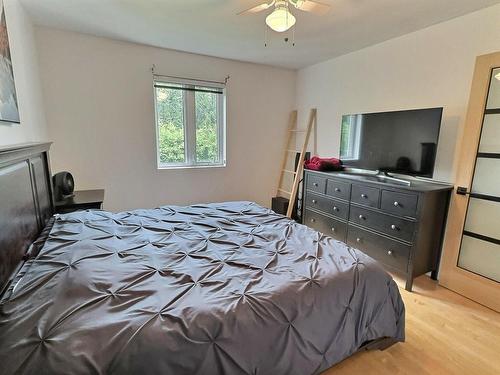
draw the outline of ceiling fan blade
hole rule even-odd
[[[274,3],[274,1],[273,1],[269,3],[263,3],[261,4],[248,9],[237,13],[237,15],[242,15],[246,14],[257,13],[266,10],[271,7]]]
[[[331,6],[314,0],[303,0],[297,2],[296,8],[303,11],[309,12],[320,15],[325,14],[330,10]]]

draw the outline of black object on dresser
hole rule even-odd
[[[286,215],[289,203],[289,199],[282,197],[277,196],[272,198],[272,203],[271,207],[274,212],[284,215]]]
[[[55,201],[56,213],[67,213],[79,210],[96,209],[101,209],[104,198],[104,190],[100,189],[101,190],[87,190],[75,191],[73,196],[67,198],[59,201]]]
[[[386,181],[382,182],[380,177],[351,174],[340,172],[318,172],[305,170],[304,224],[359,249],[380,262],[389,270],[404,274],[406,278],[406,290],[411,291],[414,278],[432,270],[431,278],[436,279],[450,193],[453,187],[449,185],[412,179],[410,186]]]
[[[54,199],[57,201],[61,201],[72,196],[74,191],[74,180],[72,175],[68,172],[59,172],[53,176],[52,181],[53,181]]]

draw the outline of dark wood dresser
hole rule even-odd
[[[374,176],[364,176],[338,172],[325,172],[305,171],[304,214],[304,224],[357,248],[383,264],[388,271],[404,274],[406,278],[406,290],[411,291],[414,278],[428,272],[436,279],[450,193],[454,186],[412,179],[410,186],[382,180]]]

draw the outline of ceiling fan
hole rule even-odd
[[[266,18],[266,24],[272,29],[277,32],[285,32],[295,25],[296,19],[289,9],[291,6],[299,10],[319,14],[324,14],[330,9],[330,5],[324,4],[314,0],[272,0],[272,1],[260,4],[237,14],[240,15],[256,13],[269,9],[274,6],[274,10]]]

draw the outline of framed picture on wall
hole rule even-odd
[[[3,0],[0,0],[0,123],[20,123],[19,112],[15,85],[10,50],[5,13],[3,4]]]

